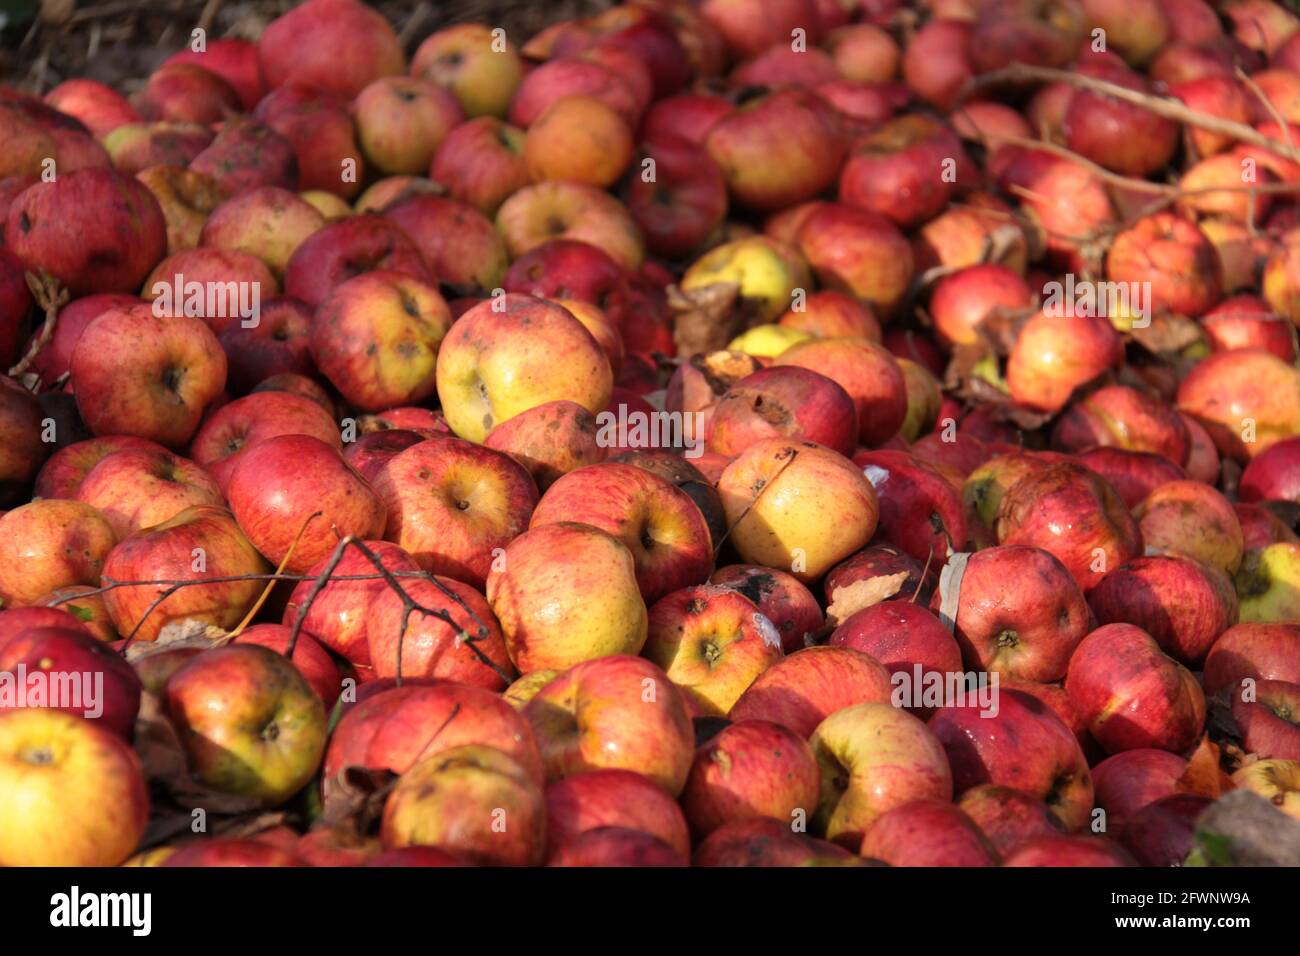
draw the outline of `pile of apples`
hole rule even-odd
[[[129,96],[91,79],[68,79],[43,96],[0,93],[0,488],[0,865],[1172,865],[1194,851],[1198,816],[1227,790],[1248,789],[1273,804],[1279,829],[1300,819],[1300,366],[1300,18],[1272,0],[637,0],[521,38],[488,23],[441,28],[407,57],[391,24],[357,0],[309,0],[271,23],[258,41],[196,37]],[[1145,307],[1060,310],[1049,290],[1108,284],[1142,292]],[[609,421],[679,422],[669,442]],[[256,831],[272,807],[286,822]]]

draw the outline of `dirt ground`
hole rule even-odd
[[[295,0],[0,0],[0,83],[41,94],[70,76],[86,76],[111,84],[130,94],[169,55],[186,44],[196,26],[206,29],[209,37],[234,36],[256,39],[269,21],[296,4]],[[409,55],[428,34],[449,23],[479,21],[506,28],[509,36],[525,38],[551,22],[598,11],[611,5],[610,0],[388,0],[370,3],[393,23]]]

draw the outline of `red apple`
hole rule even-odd
[[[1001,857],[1008,856],[1030,841],[1040,837],[1053,836],[1064,832],[1064,825],[1042,800],[1018,790],[992,784],[985,784],[968,789],[957,802],[957,807],[976,824]]]
[[[895,807],[878,817],[866,831],[859,851],[861,856],[881,860],[892,866],[959,867],[995,866],[999,860],[998,852],[977,824],[958,806],[932,799],[918,799]]]
[[[763,720],[784,726],[806,739],[826,717],[840,710],[861,703],[890,701],[892,691],[889,671],[871,656],[846,647],[808,647],[775,663],[756,679],[731,709],[728,716],[732,721]]]
[[[1283,623],[1240,623],[1222,633],[1211,648],[1205,662],[1203,680],[1206,693],[1213,695],[1226,688],[1234,688],[1244,680],[1277,680],[1300,684],[1300,626]]]
[[[690,837],[682,810],[663,789],[642,774],[622,769],[599,769],[575,774],[553,782],[545,790],[547,826],[548,859],[554,857],[574,839],[591,830],[606,827],[617,827],[643,832],[664,841],[681,860],[689,859]]]

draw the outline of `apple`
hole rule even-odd
[[[282,277],[293,253],[305,239],[322,229],[326,223],[325,217],[296,193],[275,185],[261,185],[241,191],[212,209],[203,225],[199,240],[201,245],[250,254],[262,260],[276,277]]]
[[[84,585],[71,585],[54,589],[38,599],[37,606],[61,612],[71,618],[59,624],[69,624],[75,622],[103,642],[112,642],[118,640],[118,635],[113,625],[101,592],[98,586]]]
[[[883,861],[892,866],[994,866],[1000,861],[998,851],[976,823],[958,806],[935,799],[922,798],[898,805],[878,816],[865,832],[859,852],[862,856]]]
[[[493,747],[515,760],[539,786],[544,779],[540,755],[528,723],[517,711],[488,690],[445,682],[426,687],[410,683],[378,691],[360,700],[340,717],[323,758],[322,779],[324,797],[328,801],[342,774],[353,766],[404,774],[417,763],[451,749],[471,745]]]
[[[1126,821],[1117,834],[1118,841],[1142,866],[1179,866],[1185,861],[1195,845],[1196,822],[1201,813],[1213,803],[1209,797],[1188,793],[1164,797],[1143,808]]]
[[[1243,502],[1284,501],[1300,502],[1300,437],[1277,443],[1253,459],[1243,471],[1238,487],[1238,494]]]
[[[493,216],[507,198],[531,182],[524,156],[525,132],[493,116],[479,116],[456,127],[447,134],[435,154],[430,170],[430,176],[445,187],[451,197],[471,205],[487,216]]]
[[[782,649],[787,653],[804,648],[807,636],[819,630],[823,623],[823,613],[814,595],[792,575],[778,569],[772,569],[756,565],[730,565],[716,570],[709,579],[710,584],[731,588],[748,598],[776,628],[781,638]]]
[[[629,80],[612,66],[587,57],[560,56],[526,72],[511,103],[506,117],[510,124],[521,129],[527,129],[536,123],[549,108],[562,99],[574,96],[589,96],[598,99],[621,117],[629,128],[635,128],[647,104],[643,89],[638,91],[635,80]]]
[[[58,450],[42,465],[35,482],[34,497],[75,499],[78,488],[90,470],[107,456],[121,450],[129,449],[163,451],[162,446],[148,440],[132,436],[122,435],[87,439],[79,441]]]
[[[226,359],[215,336],[201,319],[183,315],[160,317],[146,304],[109,308],[87,326],[73,350],[70,368],[80,415],[95,435],[124,434],[144,438],[172,447],[183,445],[195,433],[203,410],[221,392],[226,376]]]
[[[148,188],[158,202],[166,224],[167,240],[167,252],[171,254],[198,246],[202,229],[211,212],[227,198],[224,192],[213,178],[205,174],[170,166],[152,166],[140,171],[136,178]]]
[[[1044,412],[1056,412],[1064,408],[1075,389],[1086,384],[1119,364],[1122,354],[1120,338],[1108,319],[1091,315],[1062,318],[1040,311],[1031,317],[1016,337],[1006,368],[1006,382],[1015,401]]]
[[[996,522],[997,543],[1030,545],[1048,551],[1065,566],[1086,595],[1110,569],[1124,564],[1141,554],[1142,538],[1138,526],[1113,489],[1099,476],[1078,465],[1062,462],[1033,469],[1009,488],[998,507]]]
[[[910,244],[895,225],[885,217],[865,209],[843,203],[825,203],[811,211],[796,234],[799,250],[808,261],[822,286],[846,293],[866,302],[876,314],[886,320],[893,315],[908,291],[914,272],[914,258]]]
[[[595,187],[580,183],[548,181],[517,189],[500,206],[496,214],[496,226],[503,236],[512,259],[521,256],[538,245],[560,238],[584,241],[604,250],[621,266],[630,270],[638,269],[644,260],[644,238],[631,215],[622,203]]]
[[[975,72],[970,60],[969,47],[972,25],[953,19],[935,18],[922,25],[904,49],[901,65],[902,76],[909,88],[923,100],[942,109],[948,109],[957,105],[962,88],[973,78]]]
[[[1206,709],[1204,693],[1192,673],[1165,654],[1150,635],[1132,624],[1110,624],[1099,628],[1084,638],[1071,657],[1065,683],[1072,704],[1087,721],[1091,735],[1109,754],[1136,748],[1153,748],[1179,752],[1187,749],[1199,738],[1204,728]]]
[[[1004,867],[1129,867],[1135,865],[1133,859],[1120,847],[1103,838],[1087,836],[1061,836],[1040,837],[1025,844],[1002,862]]]
[[[231,474],[226,488],[230,507],[240,527],[259,551],[277,564],[286,561],[285,569],[291,573],[304,573],[335,549],[340,536],[351,534],[363,539],[380,537],[386,517],[383,503],[368,484],[331,445],[309,435],[275,435],[245,450]]]
[[[1181,465],[1187,460],[1189,449],[1188,429],[1176,411],[1154,396],[1123,385],[1106,385],[1067,407],[1052,430],[1052,445],[1065,452],[1076,453],[1098,445],[1161,454],[1175,465]]]
[[[134,122],[118,127],[103,138],[103,146],[113,165],[122,172],[134,175],[156,166],[184,168],[208,150],[215,140],[213,132],[206,127],[189,124]],[[211,167],[198,167],[192,171],[213,178],[223,190],[228,191],[231,182],[224,181]],[[286,173],[292,175],[292,167]]]
[[[246,39],[233,37],[207,38],[202,49],[185,48],[173,54],[164,61],[164,65],[179,63],[195,64],[223,78],[237,93],[244,110],[252,110],[266,92],[258,57],[257,45]]]
[[[378,215],[359,215],[329,223],[305,238],[297,246],[285,267],[284,290],[286,294],[298,298],[314,309],[320,306],[335,288],[362,272],[374,270],[397,273],[431,285],[433,280],[427,265],[411,240],[392,222]]]
[[[189,63],[178,62],[164,64],[151,74],[145,84],[133,97],[133,103],[142,119],[151,122],[169,122],[211,125],[240,110],[241,104],[238,93],[219,75],[199,66]]]
[[[326,739],[326,717],[323,702],[297,668],[282,655],[254,643],[214,648],[196,656],[172,675],[164,690],[167,712],[177,728],[192,774],[201,785],[221,792],[247,796],[270,806],[281,805],[311,779],[322,756]]]
[[[1246,553],[1240,569],[1234,578],[1240,605],[1240,616],[1243,621],[1295,621],[1300,613],[1300,603],[1297,599],[1295,581],[1300,568],[1300,544],[1288,541],[1275,543]]]
[[[825,865],[861,865],[861,861],[850,851],[839,845],[793,832],[790,825],[763,817],[751,817],[724,824],[699,843],[691,863],[698,867],[779,867]]]
[[[750,686],[731,709],[728,716],[733,722],[764,720],[786,727],[801,737],[808,738],[822,721],[835,712],[862,703],[888,702],[892,695],[890,672],[873,657],[847,647],[814,646],[794,653],[772,664]]]
[[[779,318],[776,324],[808,333],[815,338],[862,338],[879,343],[882,334],[879,321],[868,305],[847,294],[831,290],[821,290],[807,295],[801,309],[792,308]]]
[[[1263,759],[1300,760],[1300,685],[1277,680],[1260,680],[1248,699],[1244,688],[1233,693],[1231,700],[1232,717],[1240,732],[1243,748]]]
[[[1046,705],[1021,690],[1010,689],[999,691],[996,714],[989,714],[973,701],[941,707],[929,721],[928,727],[943,745],[952,769],[952,779],[958,796],[981,784],[993,784],[1014,788],[1041,799],[1071,832],[1087,825],[1093,804],[1093,785],[1087,762],[1073,733]]]
[[[587,409],[574,402],[562,399],[541,404],[518,414],[494,427],[484,439],[483,446],[510,455],[527,469],[543,493],[560,478],[569,472],[603,461],[607,452],[598,442],[596,419]]]
[[[405,60],[398,37],[386,19],[376,11],[355,0],[309,0],[273,20],[265,29],[257,43],[258,59],[268,87],[273,89],[292,84],[314,86],[348,98],[354,97],[376,78],[405,73]]]
[[[547,864],[551,867],[680,867],[688,865],[664,840],[638,830],[614,826],[594,828],[568,840],[550,855]]]
[[[571,95],[553,101],[529,126],[525,141],[524,156],[529,173],[534,180],[565,180],[605,188],[615,184],[634,157],[632,132],[622,115],[610,105],[593,96]]]
[[[1064,825],[1042,800],[1018,790],[992,784],[985,784],[968,789],[955,804],[981,831],[1000,857],[1006,857],[1034,839],[1057,835],[1064,832]]]
[[[1300,434],[1300,371],[1264,350],[1252,348],[1215,353],[1197,363],[1178,386],[1177,407],[1199,422],[1209,432],[1221,454],[1244,464],[1278,442]]]
[[[852,453],[858,434],[858,410],[874,411],[896,399],[899,389],[890,394],[888,378],[883,386],[874,384],[872,372],[894,370],[892,362],[877,345],[844,341],[843,366],[834,365],[836,353],[834,344],[824,356],[819,352],[795,354],[807,363],[761,369],[734,383],[718,401],[707,426],[706,448],[719,454],[734,456],[758,441],[784,439],[813,441],[846,455]],[[825,372],[834,373],[854,387],[854,395]]]
[[[502,285],[508,261],[504,241],[489,219],[469,204],[445,197],[423,194],[400,199],[384,208],[381,214],[395,223],[410,237],[440,283],[462,291],[492,290]]]
[[[627,203],[630,213],[643,233],[649,252],[671,258],[681,258],[699,249],[724,221],[728,206],[726,182],[720,169],[702,145],[678,134],[675,130],[665,130],[643,139],[638,167],[644,169],[645,162],[653,162],[654,176],[634,176],[629,183]]]
[[[80,121],[101,141],[106,135],[122,125],[140,121],[140,116],[128,99],[106,84],[89,78],[71,77],[52,88],[42,99],[46,104]]]
[[[598,769],[572,775],[550,783],[545,789],[548,859],[552,858],[582,834],[598,828],[617,827],[649,834],[665,842],[682,861],[690,856],[690,836],[682,809],[662,788],[642,774],[622,769]]]
[[[525,529],[538,501],[536,488],[524,467],[507,455],[455,438],[440,438],[420,443],[398,453],[379,468],[373,486],[387,514],[386,537],[410,553],[426,571],[449,576],[481,588],[498,553]]]
[[[1241,564],[1243,541],[1241,529],[1232,506],[1224,496],[1208,485],[1188,480],[1164,483],[1152,491],[1133,511],[1147,549],[1180,552],[1233,575]]]
[[[947,345],[973,344],[979,341],[979,328],[990,315],[1010,314],[1033,305],[1033,297],[1028,285],[1018,273],[1004,265],[989,263],[965,267],[945,276],[934,285],[930,299],[930,313],[939,336]]]
[[[764,211],[779,209],[816,197],[834,181],[843,161],[846,144],[838,113],[817,95],[798,89],[786,89],[753,98],[717,120],[706,137],[705,148],[724,175],[732,198],[741,206]]]
[[[292,298],[276,298],[261,304],[258,325],[247,329],[240,323],[231,323],[218,338],[228,359],[227,388],[232,394],[241,395],[255,391],[260,383],[282,374],[311,376],[316,372],[310,354],[311,311],[302,303]],[[331,404],[326,411],[334,411]]]
[[[937,674],[943,676],[961,671],[961,651],[952,636],[935,615],[926,610],[924,606],[905,600],[888,600],[855,612],[839,623],[829,640],[830,646],[850,648],[871,656],[881,663],[895,676],[901,674],[910,680],[918,667],[922,674]],[[928,708],[914,704],[906,708],[924,718],[929,712]]]
[[[839,178],[839,198],[841,202],[884,216],[902,228],[911,228],[937,216],[957,190],[958,169],[968,162],[959,139],[947,125],[922,114],[907,114],[888,121],[879,128],[854,142]],[[946,175],[947,166],[953,166],[953,176]]]
[[[1110,228],[1118,219],[1110,193],[1100,178],[1085,166],[1039,152],[1007,151],[1011,159],[996,175],[1003,188],[1019,187],[1027,193],[1023,205],[1035,234],[1043,236],[1049,263],[1069,273],[1099,272],[1096,260],[1099,253],[1078,240],[1097,229]]]
[[[1214,695],[1225,688],[1234,688],[1244,680],[1276,680],[1300,684],[1300,627],[1293,624],[1244,622],[1230,628],[1219,635],[1205,661],[1203,681],[1206,694]]]
[[[464,121],[465,115],[458,100],[451,92],[432,82],[411,77],[387,76],[374,80],[356,96],[351,108],[358,142],[368,161],[382,174],[425,174],[438,147],[451,129]]]
[[[1235,349],[1258,347],[1270,352],[1286,362],[1294,363],[1298,355],[1296,328],[1283,316],[1276,314],[1266,302],[1249,295],[1238,295],[1224,300],[1202,317],[1202,327],[1211,346],[1216,351],[1229,351]]]
[[[114,540],[124,539],[140,530],[162,523],[191,506],[224,506],[220,485],[197,463],[164,450],[129,449],[111,453],[87,472],[76,492],[76,500],[94,508],[111,526]]]
[[[233,324],[255,325],[259,320],[261,297],[273,298],[280,290],[274,276],[262,261],[247,253],[202,247],[181,250],[162,260],[144,281],[145,298],[159,317],[182,315],[201,318],[217,336]]]
[[[864,835],[885,812],[916,799],[952,800],[953,778],[941,741],[918,718],[886,704],[868,702],[846,707],[831,714],[818,725],[809,740],[821,772],[820,796],[815,821],[829,840],[849,848],[863,845]]]
[[[1181,779],[1186,772],[1188,764],[1186,760],[1165,750],[1150,748],[1136,748],[1117,753],[1098,763],[1093,770],[1097,806],[1103,809],[1110,816],[1112,824],[1122,824],[1126,819],[1153,802],[1179,792]]]
[[[721,33],[731,51],[739,57],[753,56],[779,42],[788,42],[792,31],[798,28],[806,32],[810,41],[816,42],[819,24],[815,5],[809,0],[777,0],[773,2],[758,0],[706,0],[699,6],[702,16]]]
[[[523,709],[540,747],[549,781],[592,770],[617,769],[639,772],[673,796],[680,794],[689,774],[694,752],[693,736],[683,697],[664,673],[651,662],[621,653],[579,663],[542,687]]]
[[[0,599],[7,608],[31,605],[52,589],[76,585],[97,585],[105,559],[118,537],[107,517],[88,503],[56,499],[38,499],[0,515]]]
[[[879,517],[879,506],[874,489],[861,471],[839,453],[811,442],[792,442],[776,437],[752,443],[727,466],[717,484],[731,530],[731,542],[744,561],[787,570],[804,584],[819,579],[826,571],[865,545],[875,531]]]
[[[381,837],[386,847],[434,846],[489,865],[538,865],[545,851],[546,807],[541,788],[515,759],[489,746],[464,744],[425,758],[402,774],[384,806]]]
[[[117,866],[130,856],[144,834],[149,815],[148,791],[138,757],[122,739],[89,721],[47,708],[25,708],[0,714],[0,785],[17,805],[32,807],[21,826],[6,827],[0,842],[0,864],[9,867],[36,866]]]
[[[225,404],[207,417],[191,443],[191,454],[221,489],[228,489],[231,475],[248,450],[271,437],[292,434],[312,436],[338,450],[342,448],[338,425],[319,405],[300,395],[274,391],[252,394]],[[83,482],[83,488],[92,481],[93,470]],[[174,464],[173,469],[184,471]]]
[[[1197,665],[1202,662],[1217,637],[1238,621],[1237,596],[1227,575],[1215,567],[1183,555],[1168,554],[1142,557],[1109,572],[1090,593],[1088,603],[1100,624],[1127,623],[1136,625],[1151,635],[1163,650],[1184,664]]]
[[[572,400],[594,414],[607,407],[613,378],[606,356],[590,333],[563,307],[527,296],[508,294],[501,300],[484,301],[457,320],[441,344],[437,365],[437,389],[444,412],[453,431],[461,437],[480,443],[495,425],[542,403],[561,399]],[[519,328],[530,329],[527,338],[518,334]]]
[[[888,449],[880,450],[859,452],[853,459],[873,486],[879,505],[879,529],[884,537],[918,560],[924,562],[933,561],[936,567],[942,566],[952,552],[963,550],[969,537],[960,494],[961,477],[946,467],[925,462],[905,452]]]
[[[641,134],[645,142],[660,142],[664,136],[680,137],[698,146],[703,146],[709,132],[719,119],[731,112],[735,106],[726,98],[708,91],[690,91],[657,100],[650,105],[642,119]]]
[[[1232,778],[1235,786],[1251,791],[1266,799],[1286,815],[1294,819],[1300,819],[1300,760],[1269,759],[1247,764],[1236,771]]]
[[[21,259],[26,269],[43,269],[65,284],[73,294],[135,291],[166,250],[166,224],[156,199],[146,186],[132,176],[107,168],[87,168],[64,173],[52,182],[38,182],[19,194],[9,207],[4,244]]]
[[[267,842],[259,837],[237,838],[217,837],[190,842],[174,848],[162,847],[157,849],[169,851],[158,862],[150,864],[140,864],[167,867],[297,867],[306,865],[304,860],[296,854],[296,840],[292,846],[286,847]]]
[[[1265,547],[1271,544],[1284,541],[1300,543],[1300,538],[1280,517],[1267,507],[1260,504],[1239,502],[1233,506],[1243,531],[1243,543],[1247,552]]]
[[[776,365],[803,368],[823,375],[842,387],[853,401],[858,425],[856,440],[869,447],[882,445],[897,432],[904,422],[907,409],[906,383],[900,363],[881,345],[859,338],[820,338],[797,343],[784,351],[776,359]],[[840,450],[841,443],[818,438],[810,433],[809,438]],[[846,444],[854,445],[851,436]],[[773,370],[764,370],[753,377]]]
[[[523,75],[523,66],[515,46],[503,38],[499,44],[495,33],[484,24],[466,23],[447,27],[426,37],[412,56],[410,74],[449,90],[456,98],[468,117],[503,117]]]

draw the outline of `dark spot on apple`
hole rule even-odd
[[[996,637],[995,642],[999,648],[1013,647],[1019,644],[1019,639],[1017,631],[1013,629],[1003,629]]]
[[[685,608],[686,612],[693,615],[701,613],[708,607],[708,602],[706,598],[700,597],[695,597],[688,602]]]
[[[264,727],[260,735],[263,740],[268,741],[275,741],[279,735],[279,727],[275,722],[271,722]]]
[[[32,223],[26,211],[20,213],[18,221],[19,227],[22,232],[26,233],[30,231],[32,227]]]
[[[162,380],[164,387],[173,392],[178,391],[179,386],[183,376],[183,370],[173,367],[168,367],[163,371]]]

